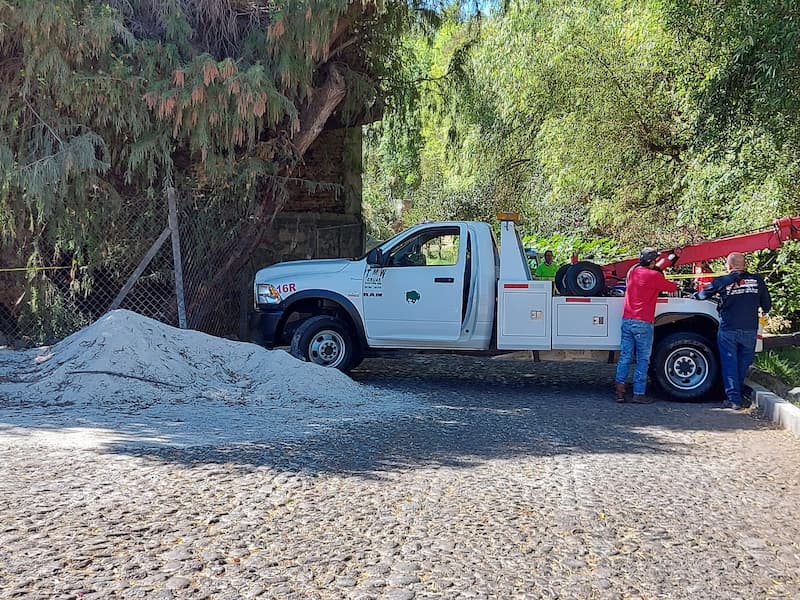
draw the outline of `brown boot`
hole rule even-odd
[[[632,399],[633,404],[634,403],[641,404],[649,404],[653,402],[651,399],[643,395],[634,395]]]
[[[626,389],[626,383],[615,383],[615,398],[616,402],[620,403],[624,403],[626,401],[625,397]]]

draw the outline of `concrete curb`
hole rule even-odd
[[[754,404],[760,412],[777,424],[793,433],[796,437],[800,438],[800,408],[758,384],[749,380],[749,384],[753,389],[753,395],[752,400]]]

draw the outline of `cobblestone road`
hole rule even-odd
[[[7,598],[516,598],[800,598],[800,442],[749,415],[718,410],[711,404],[615,405],[610,398],[611,366],[561,363],[538,364],[457,357],[419,357],[369,360],[355,375],[361,382],[422,395],[426,407],[388,423],[340,427],[304,441],[195,448],[112,448],[101,451],[27,447],[0,441],[0,598]]]

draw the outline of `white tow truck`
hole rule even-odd
[[[280,263],[257,271],[254,282],[255,304],[261,343],[269,347],[291,344],[291,353],[300,359],[347,371],[358,365],[369,350],[395,349],[498,352],[529,350],[533,359],[578,358],[614,362],[618,356],[623,296],[554,295],[552,281],[533,280],[512,213],[501,217],[501,241],[499,250],[489,224],[481,222],[437,222],[420,224],[400,233],[357,259],[304,260]],[[680,292],[658,298],[650,378],[674,398],[688,400],[704,397],[717,386],[720,372],[715,340],[718,321],[715,303],[681,296]],[[593,289],[597,269],[582,270],[578,275]]]

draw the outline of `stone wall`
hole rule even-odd
[[[251,320],[248,316],[252,311],[252,285],[254,274],[258,269],[281,261],[317,258],[355,257],[363,254],[365,235],[361,208],[362,186],[362,134],[360,128],[325,130],[305,154],[303,164],[295,173],[296,181],[290,185],[290,197],[284,209],[275,219],[273,231],[254,254],[250,267],[241,279],[240,336],[246,339],[256,339],[248,324]]]
[[[276,218],[273,235],[263,243],[257,254],[261,267],[284,260],[315,258],[330,258],[359,255],[363,248],[363,233],[361,209],[362,179],[362,136],[360,128],[325,130],[305,154],[304,162],[296,172],[296,181],[290,185],[290,197],[284,209]]]
[[[290,185],[290,198],[285,208],[285,212],[306,213],[346,214],[360,216],[361,210],[362,135],[360,128],[325,130],[306,152],[303,164],[297,169],[295,176],[298,181]]]
[[[274,233],[255,253],[253,262],[257,264],[256,270],[270,264],[290,260],[321,258],[354,257],[362,253],[364,239],[363,224],[359,215],[334,214],[323,212],[282,212],[275,219]]]

